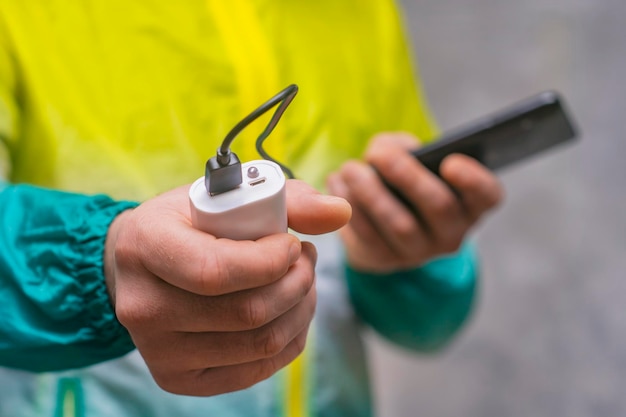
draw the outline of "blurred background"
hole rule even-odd
[[[370,334],[378,407],[381,417],[431,417],[626,416],[626,122],[626,0],[406,0],[402,1],[426,92],[440,127],[448,129],[547,88],[561,91],[582,133],[580,140],[500,173],[508,194],[504,205],[474,232],[482,259],[483,276],[473,320],[445,352],[431,356],[415,356],[391,346]]]

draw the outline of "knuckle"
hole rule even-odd
[[[270,326],[261,332],[255,344],[258,348],[263,358],[272,358],[279,354],[285,347],[287,343],[287,338],[281,329],[277,326]]]
[[[258,366],[254,372],[250,374],[250,385],[256,384],[256,383],[266,379],[273,375],[278,370],[290,362],[304,352],[306,344],[306,332],[304,332],[294,339],[290,344],[281,354],[258,362]]]
[[[356,174],[361,166],[360,163],[354,160],[347,160],[339,169],[338,173],[341,179],[345,181],[350,181]]]
[[[141,326],[149,321],[145,309],[138,308],[138,304],[128,297],[127,294],[121,293],[116,297],[115,313],[118,320],[125,327],[131,329]]]
[[[143,304],[140,306],[139,304],[123,303],[118,302],[116,306],[116,315],[118,320],[123,326],[132,331],[141,330],[149,326],[152,327],[152,324],[158,321],[159,314],[152,308]]]
[[[270,258],[266,258],[267,260],[267,269],[264,271],[259,271],[259,273],[263,275],[262,277],[264,281],[269,280],[273,281],[276,279],[285,275],[289,269],[289,263],[288,256],[289,256],[286,252],[280,256]]]
[[[302,257],[301,255],[296,256],[291,254],[289,249],[285,246],[280,245],[274,252],[261,255],[255,259],[256,264],[255,273],[260,282],[272,282],[276,281],[285,275],[289,270],[293,262],[299,262]],[[292,255],[295,259],[290,259]]]
[[[315,266],[312,264],[303,269],[303,271],[299,274],[303,276],[299,281],[298,290],[296,294],[296,299],[299,300],[303,299],[314,287],[315,279]]]
[[[393,235],[397,237],[400,241],[410,241],[415,236],[416,232],[416,221],[410,216],[396,215],[398,216],[390,216],[384,221],[388,226]]]
[[[294,339],[294,341],[292,342],[295,354],[298,356],[304,352],[306,345],[306,331],[303,332],[303,333]]]
[[[376,192],[368,192],[360,196],[361,200],[361,205],[364,210],[385,221],[389,221],[394,219],[396,213],[391,199],[381,198],[380,194]]]
[[[121,270],[126,270],[131,269],[134,265],[134,261],[138,258],[137,253],[138,245],[134,244],[135,240],[127,230],[121,230],[114,246],[113,251],[116,267]]]
[[[221,261],[219,257],[212,255],[208,255],[202,258],[198,266],[199,270],[199,290],[202,295],[212,296],[215,295],[220,295],[228,292],[228,282],[230,281],[229,270],[223,261]]]
[[[460,234],[451,234],[441,239],[438,246],[443,253],[451,253],[455,252],[459,250],[462,244],[463,240],[463,236]]]
[[[449,218],[453,216],[458,213],[458,203],[455,197],[448,193],[442,193],[439,195],[434,196],[429,203],[433,212],[445,218]]]
[[[151,371],[153,379],[160,388],[167,392],[178,395],[189,395],[193,393],[187,388],[185,388],[187,384],[183,381],[181,376],[176,376],[170,373],[166,373],[154,371]]]
[[[258,365],[254,371],[249,373],[248,377],[249,377],[245,384],[245,388],[249,387],[267,379],[279,370],[281,366],[274,358],[264,360],[259,361]]]
[[[268,312],[268,308],[265,300],[260,297],[251,297],[245,301],[239,309],[238,316],[241,323],[248,329],[254,329],[262,326],[267,322]]]

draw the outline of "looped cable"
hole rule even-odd
[[[278,123],[282,115],[294,98],[298,91],[297,85],[293,84],[287,87],[270,99],[264,103],[234,126],[224,139],[220,148],[219,147],[217,157],[220,164],[227,164],[230,157],[230,146],[235,138],[242,130],[259,117],[278,104],[277,108],[268,124],[256,140],[256,149],[262,158],[276,163],[283,171],[288,178],[294,178],[292,171],[287,167],[274,159],[262,147],[264,141],[270,134]]]

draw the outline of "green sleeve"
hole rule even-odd
[[[121,356],[134,348],[129,335],[116,319],[108,297],[103,271],[103,249],[108,226],[118,213],[137,204],[129,202],[116,202],[105,196],[88,196],[55,191],[24,185],[10,185],[0,182],[0,300],[0,365],[32,371],[49,371],[81,367]]]
[[[477,268],[476,254],[472,245],[467,243],[456,254],[436,259],[417,269],[386,275],[365,274],[347,267],[347,278],[350,295],[358,315],[379,333],[394,342],[410,349],[422,351],[433,351],[442,347],[451,340],[466,320],[471,310],[476,286]]]

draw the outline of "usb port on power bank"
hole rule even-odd
[[[266,178],[261,178],[254,181],[250,181],[249,184],[252,187],[260,185],[266,182]]]

